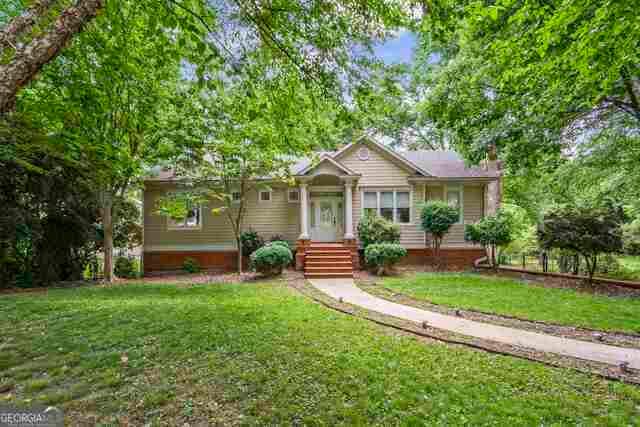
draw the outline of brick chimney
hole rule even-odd
[[[485,197],[485,215],[494,215],[500,206],[502,197],[501,163],[497,156],[497,148],[495,144],[491,144],[488,148],[486,158],[484,162],[484,168],[489,172],[493,172],[498,178],[498,179],[489,183],[486,190]]]

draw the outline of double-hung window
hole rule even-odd
[[[363,215],[378,215],[390,221],[398,223],[411,223],[411,211],[410,209],[411,199],[409,191],[363,191]]]
[[[365,215],[377,215],[377,192],[364,192],[363,209]]]
[[[394,221],[394,192],[380,192],[380,216],[390,221]]]
[[[409,192],[396,192],[396,222],[401,223],[408,223],[411,221],[410,216],[410,196]]]

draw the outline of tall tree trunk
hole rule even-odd
[[[65,9],[50,28],[45,29],[44,34],[34,38],[30,43],[23,47],[18,47],[10,61],[0,66],[0,114],[6,113],[12,110],[15,105],[16,96],[20,89],[31,81],[45,64],[55,57],[61,50],[72,36],[81,30],[83,26],[94,18],[103,6],[103,0],[78,0],[74,5]],[[3,30],[12,31],[8,28]]]
[[[239,233],[236,238],[238,249],[238,273],[242,275],[243,260],[243,256],[242,245]]]
[[[104,237],[103,244],[104,259],[103,274],[104,281],[109,282],[113,282],[113,197],[110,191],[106,191],[103,197],[102,217]]]
[[[51,6],[56,0],[39,0],[34,2],[32,6],[28,8],[21,14],[12,19],[5,27],[0,30],[0,52],[5,49],[10,48],[15,49],[19,38],[29,32],[45,14]]]

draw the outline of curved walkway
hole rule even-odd
[[[344,302],[387,315],[418,323],[427,322],[429,326],[465,335],[516,346],[525,347],[546,352],[614,365],[618,365],[622,362],[627,362],[630,368],[640,369],[640,350],[624,348],[608,345],[576,340],[484,323],[407,306],[388,301],[374,296],[363,291],[355,285],[353,279],[341,278],[337,279],[309,279],[310,284],[338,301],[341,297]]]

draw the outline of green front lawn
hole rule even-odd
[[[588,294],[570,289],[548,288],[527,284],[517,280],[484,276],[478,274],[430,273],[421,273],[411,277],[389,278],[382,282],[384,286],[417,299],[452,307],[476,310],[565,325],[587,327],[596,329],[640,332],[640,298],[616,297]]]
[[[128,421],[136,426],[145,423],[174,425],[206,423],[281,424],[455,424],[540,425],[563,424],[629,424],[640,417],[640,388],[510,357],[493,355],[460,347],[421,342],[412,337],[398,336],[369,322],[330,311],[277,282],[260,284],[180,286],[156,284],[58,290],[47,293],[0,297],[0,387],[11,389],[0,394],[0,404],[40,402],[64,406],[71,425],[81,421],[102,422]]]

